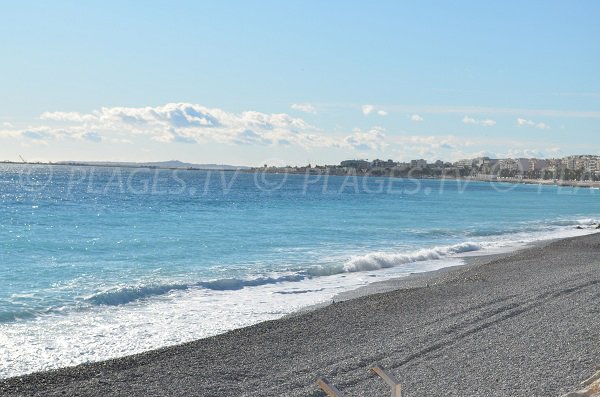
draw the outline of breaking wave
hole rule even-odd
[[[176,290],[185,290],[189,288],[189,286],[182,284],[165,284],[163,285],[153,285],[126,287],[115,288],[95,294],[85,299],[88,302],[96,305],[109,305],[114,306],[129,303],[138,300],[155,296],[163,295]]]
[[[283,282],[294,282],[301,281],[307,277],[301,274],[294,274],[292,275],[284,275],[276,277],[260,277],[252,279],[238,279],[234,278],[226,279],[221,279],[205,282],[196,283],[194,286],[202,287],[213,290],[238,290],[247,287],[252,287]]]
[[[156,284],[115,288],[100,292],[90,296],[85,299],[86,302],[96,305],[104,305],[115,306],[130,303],[139,300],[156,296],[164,295],[174,291],[188,290],[194,288],[202,288],[219,291],[235,290],[239,290],[246,287],[252,287],[283,282],[289,282],[300,281],[306,278],[306,275],[298,274],[292,275],[284,275],[277,277],[261,277],[250,279],[246,279],[230,278],[205,281],[189,284]]]
[[[238,290],[248,287],[254,287],[285,282],[297,282],[314,277],[319,277],[352,272],[371,271],[415,262],[439,259],[456,254],[480,250],[482,245],[471,242],[420,250],[410,253],[395,253],[375,252],[360,256],[353,257],[344,263],[314,266],[307,269],[303,269],[291,274],[275,276],[266,276],[248,279],[234,278],[228,278],[204,281],[188,284],[176,284],[172,283],[122,287],[106,290],[87,297],[84,301],[96,305],[102,305],[117,306],[148,298],[167,294],[174,291],[188,290],[194,288],[201,288],[218,291],[227,291]]]
[[[582,226],[591,226],[595,225],[600,224],[600,222],[598,219],[590,218],[583,218],[579,219],[560,219],[550,222],[551,225],[560,226],[571,226],[575,225]]]
[[[366,255],[353,257],[344,266],[344,270],[348,272],[369,271],[392,267],[404,264],[415,262],[439,259],[450,255],[480,250],[483,247],[479,244],[471,242],[466,242],[449,246],[436,247],[428,249],[424,249],[408,254],[403,254],[379,252],[370,253]]]

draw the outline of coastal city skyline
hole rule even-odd
[[[600,154],[600,83],[596,70],[600,55],[588,42],[600,34],[596,16],[600,10],[598,2],[582,2],[579,6],[559,1],[491,4],[467,1],[450,4],[386,3],[374,8],[358,4],[279,2],[197,4],[191,1],[179,8],[155,1],[141,7],[109,1],[94,5],[59,0],[50,4],[2,4],[0,30],[6,61],[0,64],[0,160],[59,161],[161,161],[175,159],[191,163],[224,163],[256,167],[274,157],[294,165],[343,161],[348,158],[441,159],[452,161],[473,157],[562,157],[574,153]],[[426,12],[428,24],[419,22]]]
[[[404,177],[441,178],[472,177],[488,180],[492,178],[524,178],[531,181],[540,180],[569,181],[600,181],[600,156],[590,155],[572,155],[561,158],[505,158],[495,159],[484,156],[475,158],[463,159],[453,162],[446,162],[441,160],[431,161],[424,159],[413,159],[407,162],[377,159],[370,161],[366,159],[345,160],[336,165],[311,165],[296,167],[289,166],[279,167],[265,164],[260,168],[251,168],[250,171],[259,171],[277,173],[291,173],[308,174],[312,173],[330,175],[356,175]]]
[[[371,168],[377,168],[399,166],[421,167],[426,166],[454,166],[462,168],[469,168],[489,164],[493,165],[500,163],[508,164],[512,161],[519,163],[521,169],[540,169],[550,166],[561,166],[566,169],[581,169],[589,171],[600,170],[600,155],[588,154],[573,154],[562,157],[514,157],[492,158],[485,156],[481,156],[470,158],[463,158],[456,161],[450,161],[441,158],[429,159],[418,158],[407,160],[382,159],[356,158],[342,160],[339,164],[342,168],[351,164],[351,168],[360,168],[360,166]],[[256,167],[252,167],[236,164],[227,164],[223,162],[215,163],[191,163],[174,160],[140,162],[130,161],[74,161],[70,160],[50,161],[29,161],[18,154],[19,160],[0,160],[0,163],[11,164],[35,164],[58,165],[89,165],[146,167],[171,168],[188,168],[196,166],[208,166],[213,169],[256,169],[274,167],[278,168],[299,167],[311,168],[311,166],[330,166],[336,162],[312,163],[297,165],[263,164]],[[285,161],[281,159],[276,159],[277,164]]]

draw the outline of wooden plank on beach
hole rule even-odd
[[[599,380],[600,380],[600,371],[599,371],[594,374],[594,375],[587,379],[582,382],[582,385],[585,386],[591,385],[593,383]]]
[[[384,368],[380,366],[376,366],[369,369],[385,381],[387,385],[391,387],[391,397],[401,397],[401,385],[399,381],[388,371]],[[334,386],[328,381],[324,378],[318,378],[316,382],[319,387],[330,397],[344,397],[344,395]]]
[[[336,387],[331,384],[324,378],[318,378],[316,382],[317,384],[328,396],[333,397],[345,397]]]
[[[380,366],[376,366],[370,369],[370,370],[376,374],[384,380],[391,388],[391,397],[401,397],[401,386],[399,381],[389,372],[384,368]]]
[[[580,384],[585,388],[575,392],[571,392],[563,395],[562,397],[600,397],[600,370]]]

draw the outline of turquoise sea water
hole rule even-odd
[[[198,338],[285,314],[304,306],[327,300],[340,291],[385,278],[456,264],[461,255],[518,247],[532,241],[591,232],[590,226],[600,219],[600,191],[592,189],[477,182],[306,175],[252,174],[235,172],[167,170],[89,167],[2,165],[0,173],[0,377],[122,355]]]

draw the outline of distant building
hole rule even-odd
[[[473,160],[471,159],[463,159],[456,161],[454,164],[455,167],[460,168],[471,168],[473,165]]]
[[[412,168],[425,168],[427,165],[427,161],[423,159],[418,159],[416,160],[411,160],[411,162],[410,164]]]
[[[340,166],[344,168],[355,169],[367,169],[370,167],[370,163],[368,161],[364,160],[345,160],[340,163]]]
[[[531,158],[532,159],[529,159],[527,171],[534,172],[545,170],[548,166],[549,164],[548,160],[542,159]]]
[[[583,170],[587,173],[594,174],[600,170],[599,158],[596,156],[585,156],[583,159]]]
[[[479,168],[481,168],[490,164],[490,158],[488,157],[476,157],[472,162],[473,166]]]
[[[585,160],[584,163],[584,170],[585,172],[591,174],[595,174],[593,175],[600,173],[600,160],[596,157],[592,157],[590,158]]]
[[[394,160],[389,159],[386,161],[378,159],[372,161],[371,166],[374,168],[391,168],[395,166],[396,166],[396,162],[392,161]]]
[[[567,156],[562,159],[562,163],[564,164],[564,168],[568,170],[575,170],[577,166],[577,156]]]
[[[587,173],[595,173],[600,171],[600,157],[593,155],[573,155],[562,158],[563,168],[574,171],[583,171]]]
[[[502,171],[512,172],[516,172],[519,171],[519,163],[514,159],[509,158],[507,159],[500,159],[498,164],[499,164],[498,168]]]
[[[515,160],[517,163],[518,171],[520,172],[524,172],[528,171],[529,167],[529,158],[519,158]]]
[[[583,160],[584,156],[580,155],[571,155],[573,156],[568,156],[563,158],[563,165],[564,163],[566,169],[571,170],[579,170],[584,168],[584,164]]]
[[[399,171],[403,171],[411,168],[411,164],[407,162],[399,162],[399,164],[398,162],[394,168]]]
[[[484,161],[482,161],[482,165],[478,168],[482,174],[485,174],[496,175],[500,169],[500,160],[498,159],[492,159],[488,158]]]

